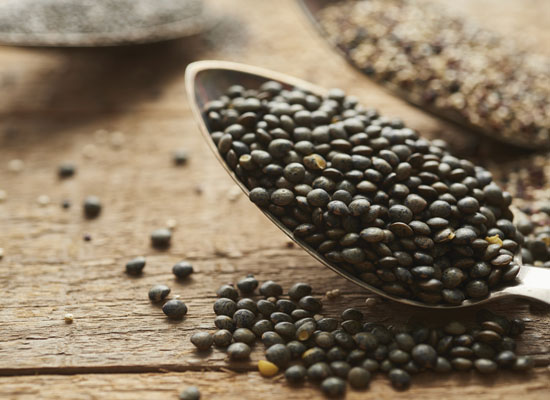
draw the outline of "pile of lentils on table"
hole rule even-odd
[[[248,275],[234,285],[226,284],[219,287],[213,308],[216,315],[214,323],[218,330],[213,334],[203,331],[191,335],[191,341],[199,351],[209,351],[213,345],[226,350],[230,362],[249,360],[253,345],[260,340],[265,348],[265,358],[257,362],[259,373],[266,377],[272,377],[283,371],[286,381],[291,385],[298,385],[306,381],[319,385],[321,390],[331,398],[345,395],[348,383],[355,391],[368,388],[372,376],[377,373],[385,373],[395,389],[402,390],[410,387],[411,375],[430,370],[439,373],[474,370],[488,375],[500,369],[527,371],[535,365],[531,357],[515,355],[515,340],[525,329],[524,320],[508,319],[486,310],[478,311],[475,323],[466,324],[456,319],[436,326],[412,319],[401,326],[366,322],[360,309],[348,308],[342,312],[339,319],[323,315],[323,302],[312,294],[312,286],[302,282],[292,284],[285,297],[282,286],[273,281],[260,282],[252,275]],[[259,297],[256,291],[259,286]]]
[[[550,58],[532,53],[512,37],[504,37],[480,27],[470,20],[455,15],[434,1],[416,0],[350,0],[332,3],[318,14],[319,23],[329,40],[343,51],[354,65],[373,78],[398,92],[407,99],[435,112],[492,134],[502,139],[533,148],[550,147],[550,117],[547,100],[550,94]]]
[[[510,207],[512,197],[493,182],[491,173],[467,160],[450,155],[445,141],[424,139],[400,120],[380,116],[376,110],[363,107],[354,96],[346,96],[341,89],[332,89],[322,97],[297,88],[285,87],[274,81],[267,81],[258,88],[245,88],[239,85],[229,87],[225,95],[204,105],[203,110],[212,139],[228,166],[249,190],[250,200],[284,224],[301,244],[312,248],[334,266],[391,295],[431,304],[460,305],[465,299],[484,299],[491,291],[513,283],[520,268],[512,257],[524,239],[512,222],[513,217]]]

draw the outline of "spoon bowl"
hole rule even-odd
[[[207,102],[214,100],[223,95],[229,86],[237,84],[250,88],[257,88],[266,81],[276,81],[280,83],[287,89],[298,87],[318,95],[323,95],[327,90],[304,81],[284,74],[253,66],[223,61],[200,61],[191,64],[186,68],[185,80],[188,97],[192,111],[199,125],[200,130],[217,159],[245,194],[249,195],[249,190],[239,179],[226,163],[219,153],[216,145],[211,138],[208,123],[202,110]],[[292,232],[277,218],[266,210],[260,210],[292,240],[299,245],[318,261],[341,276],[361,287],[381,296],[404,304],[427,308],[437,308],[441,309],[460,308],[482,304],[493,300],[515,296],[541,301],[550,304],[550,269],[527,266],[522,266],[516,280],[516,284],[490,293],[489,297],[479,300],[466,300],[460,305],[435,305],[391,295],[378,288],[368,284],[346,271],[338,267],[326,259],[314,249],[302,240],[295,238]],[[521,251],[515,254],[515,261],[521,266]]]

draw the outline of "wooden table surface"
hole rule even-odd
[[[328,87],[341,87],[390,116],[398,116],[427,136],[447,138],[459,154],[484,160],[512,153],[512,149],[496,145],[432,117],[387,94],[352,68],[320,39],[294,1],[211,0],[221,19],[210,33],[195,38],[128,48],[76,49],[0,48],[0,190],[7,191],[7,199],[0,206],[0,246],[5,252],[0,264],[0,399],[174,399],[188,384],[198,385],[206,399],[256,399],[266,395],[273,399],[322,398],[318,390],[308,386],[293,390],[280,379],[263,379],[255,370],[255,362],[263,356],[262,346],[256,346],[250,363],[228,364],[222,351],[215,350],[205,355],[197,354],[188,340],[192,332],[212,329],[214,290],[222,283],[233,282],[250,272],[262,280],[275,279],[286,287],[298,280],[311,281],[318,296],[330,288],[340,288],[344,296],[327,304],[325,314],[336,314],[349,305],[359,306],[370,318],[390,323],[419,311],[385,302],[371,311],[363,303],[369,295],[321,266],[300,249],[287,247],[288,239],[241,194],[203,143],[185,98],[184,69],[189,62],[201,59],[223,59],[254,64],[294,75]],[[519,352],[534,355],[538,367],[528,375],[505,373],[486,378],[464,372],[439,377],[427,372],[415,378],[411,391],[395,392],[384,377],[375,378],[368,392],[348,392],[348,399],[459,398],[472,395],[480,399],[550,398],[550,310],[518,301],[493,304],[491,309],[531,319],[519,345]],[[480,11],[475,16],[493,22],[496,28],[532,33],[534,25],[541,44],[548,43],[550,9],[545,1],[470,0],[463,2],[468,11]],[[147,290],[155,283],[166,283],[189,305],[189,316],[181,323],[168,322],[159,308],[147,301]],[[177,221],[172,247],[164,253],[150,249],[149,232],[165,225],[169,218]],[[100,218],[90,221],[83,219],[81,203],[87,195],[98,195],[105,206]],[[170,267],[182,258],[193,262],[196,272],[188,282],[175,282]],[[146,255],[149,262],[141,278],[129,278],[124,272],[124,262],[138,255]],[[63,161],[75,161],[79,170],[73,179],[58,181],[55,168]],[[173,167],[171,156],[176,148],[186,148],[192,156],[186,167]],[[19,174],[9,170],[8,162],[20,158],[25,166]],[[422,312],[422,316],[434,320],[448,318],[448,314]],[[37,197],[48,195],[52,204],[39,207]],[[68,211],[59,206],[65,198],[74,204]],[[64,323],[65,312],[74,314],[74,324]],[[91,234],[92,241],[83,241],[83,234]]]

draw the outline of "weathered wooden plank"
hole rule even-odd
[[[157,255],[149,258],[149,264],[142,278],[128,278],[123,271],[122,260],[103,259],[68,263],[14,265],[9,274],[3,276],[4,305],[0,312],[0,374],[11,374],[32,369],[48,371],[48,368],[76,368],[96,370],[100,367],[117,367],[121,369],[140,366],[181,370],[199,365],[220,367],[226,366],[224,353],[216,350],[206,357],[197,356],[188,340],[191,333],[199,329],[212,329],[214,292],[216,287],[251,272],[261,279],[278,279],[287,289],[292,281],[303,280],[311,282],[320,296],[326,288],[339,287],[344,295],[335,302],[326,302],[327,314],[334,315],[350,305],[361,307],[370,318],[391,323],[409,318],[413,314],[417,314],[435,322],[449,317],[448,312],[426,312],[400,306],[387,302],[369,310],[364,303],[367,293],[361,291],[316,263],[297,249],[287,249],[284,242],[278,247],[259,249],[250,253],[243,248],[243,255],[227,258],[214,256],[190,257],[198,270],[189,282],[180,283],[174,281],[169,267],[180,258],[173,255]],[[535,355],[543,366],[550,362],[550,333],[546,328],[549,317],[529,314],[527,304],[519,302],[496,303],[493,307],[510,315],[529,316],[531,320],[520,344],[520,351]],[[152,284],[165,282],[173,288],[173,295],[180,295],[188,304],[190,311],[185,321],[178,323],[167,321],[158,306],[150,304],[145,294]],[[67,311],[75,315],[75,322],[69,326],[64,323],[63,316]],[[253,358],[261,357],[261,344]],[[292,270],[292,274],[281,274],[282,269]],[[282,235],[274,231],[274,236]]]
[[[75,400],[86,399],[110,399],[117,400],[143,398],[154,400],[176,399],[178,394],[189,385],[199,386],[204,399],[226,399],[231,400],[267,398],[274,399],[324,399],[319,390],[308,385],[301,387],[290,387],[284,382],[284,378],[264,379],[256,371],[246,374],[240,373],[204,371],[198,372],[154,374],[90,374],[69,376],[47,375],[28,377],[0,377],[0,398],[9,400],[14,399],[47,399],[70,398]],[[550,390],[549,371],[541,369],[529,377],[506,373],[493,377],[482,377],[466,373],[460,374],[451,381],[447,377],[428,374],[419,376],[409,391],[399,392],[392,389],[385,377],[376,377],[367,391],[348,391],[347,400],[370,398],[403,400],[414,398],[429,400],[438,400],[442,398],[480,398],[493,400],[522,398],[532,400],[546,399]]]

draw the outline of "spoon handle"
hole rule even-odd
[[[520,284],[505,288],[501,292],[518,297],[523,297],[528,299],[537,300],[550,305],[550,269],[524,265],[521,268],[519,275]]]

